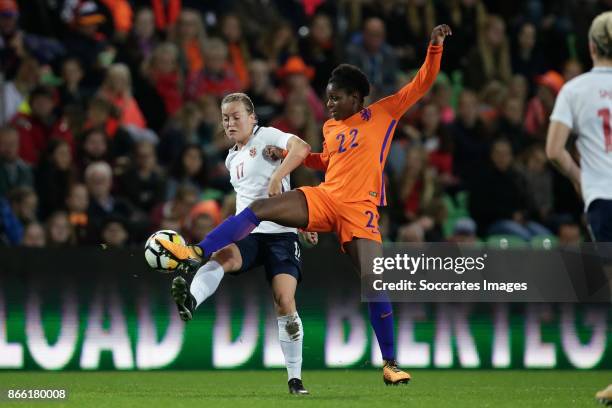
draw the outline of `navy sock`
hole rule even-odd
[[[244,238],[260,224],[260,221],[251,209],[247,207],[243,211],[236,215],[228,218],[207,235],[201,242],[197,244],[203,251],[205,256],[209,256],[214,252],[230,244],[238,241]]]
[[[394,333],[394,324],[392,310],[392,304],[387,300],[385,301],[369,302],[368,305],[370,320],[372,326],[375,332],[383,359],[388,360],[395,360]]]

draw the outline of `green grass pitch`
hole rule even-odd
[[[9,388],[29,389],[68,389],[68,401],[47,403],[30,401],[8,402],[5,395],[0,396],[0,408],[17,407],[144,407],[148,408],[165,407],[246,407],[250,408],[283,406],[288,407],[442,407],[519,407],[599,407],[594,398],[594,392],[612,382],[612,371],[528,371],[412,370],[413,382],[406,386],[388,387],[383,384],[380,370],[333,370],[304,372],[304,383],[312,394],[308,396],[292,396],[287,394],[286,373],[281,370],[260,371],[77,372],[0,372],[0,388],[4,395]]]

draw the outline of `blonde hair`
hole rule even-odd
[[[248,95],[244,93],[231,93],[224,97],[221,103],[221,107],[222,106],[229,103],[236,102],[241,102],[244,106],[248,114],[252,114],[255,112],[254,105],[252,101]]]
[[[485,26],[480,29],[478,43],[479,52],[482,59],[483,68],[486,78],[482,79],[487,81],[493,79],[498,79],[508,83],[512,76],[510,52],[507,37],[504,32],[504,37],[499,47],[493,49],[488,43],[487,37],[489,28],[495,24],[502,24],[505,28],[505,23],[499,16],[493,15],[487,15]]]
[[[595,44],[598,56],[606,58],[612,59],[612,11],[608,11],[600,14],[594,19],[589,30],[589,39]]]
[[[104,80],[102,84],[102,89],[110,89],[111,81],[113,77],[119,76],[125,79],[126,87],[122,92],[126,95],[131,96],[131,91],[132,83],[131,74],[129,69],[127,65],[123,63],[113,63],[108,69]]]

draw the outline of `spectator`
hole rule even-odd
[[[281,21],[274,24],[267,26],[268,28],[262,36],[258,37],[260,39],[258,46],[259,56],[266,60],[270,69],[274,71],[284,64],[289,57],[297,54],[299,50],[297,41],[294,34],[292,26],[287,21]]]
[[[201,71],[205,65],[205,60],[204,47],[206,39],[206,34],[203,21],[199,13],[191,9],[184,9],[180,14],[176,24],[169,32],[169,38],[179,49],[186,73],[189,76]]]
[[[90,100],[87,108],[85,121],[83,130],[88,131],[92,129],[103,129],[110,138],[114,138],[118,127],[118,113],[114,106],[107,100],[99,97],[95,97]]]
[[[526,182],[527,192],[533,203],[535,212],[534,216],[541,222],[545,222],[548,218],[552,209],[553,201],[553,177],[549,167],[544,148],[541,144],[534,144],[527,149],[524,154],[523,165],[518,169],[521,171]]]
[[[65,141],[59,140],[53,140],[49,144],[35,173],[36,179],[36,189],[40,196],[41,217],[44,219],[53,212],[62,209],[71,185],[76,181],[77,173],[72,161],[72,155],[70,147]]]
[[[149,212],[157,205],[163,201],[165,197],[165,180],[160,168],[158,167],[155,152],[155,147],[151,142],[143,141],[136,144],[134,148],[132,164],[118,179],[118,183],[117,194],[125,198],[130,201],[132,205],[144,211]]]
[[[46,223],[46,238],[47,246],[55,248],[66,247],[75,245],[76,241],[73,228],[71,224],[67,213],[63,211],[56,211],[49,216]]]
[[[4,197],[11,190],[16,187],[33,185],[33,175],[30,166],[23,161],[18,155],[19,149],[19,134],[15,128],[8,126],[2,126],[0,129],[0,198]]]
[[[431,100],[438,108],[440,112],[440,120],[445,125],[451,125],[455,119],[455,112],[452,103],[452,90],[448,78],[440,72],[431,90]]]
[[[461,218],[456,221],[454,226],[452,235],[448,239],[449,243],[450,242],[462,244],[472,244],[476,243],[478,238],[476,234],[477,230],[476,224],[473,219],[467,217]]]
[[[490,155],[490,161],[486,167],[480,169],[480,183],[474,183],[470,192],[470,213],[477,223],[480,235],[503,234],[514,235],[528,242],[534,235],[551,234],[547,229],[529,218],[532,207],[527,191],[527,185],[522,175],[513,168],[513,158],[511,144],[506,139],[498,139],[492,145]]]
[[[179,158],[181,152],[187,144],[203,144],[205,136],[201,133],[203,120],[203,116],[197,104],[192,102],[186,102],[183,106],[177,113],[175,117],[169,122],[166,128],[162,131],[161,140],[158,146],[157,153],[161,163],[165,166],[169,165]]]
[[[83,175],[87,167],[92,163],[102,161],[112,164],[113,160],[109,144],[109,138],[102,129],[96,128],[87,131],[83,136],[80,143],[78,156],[79,160],[78,164],[79,174]]]
[[[337,51],[334,38],[334,28],[330,17],[325,14],[316,14],[311,21],[310,26],[309,34],[299,42],[300,54],[303,58],[306,64],[314,68],[314,76],[312,79],[312,85],[315,91],[320,97],[324,97],[327,83],[332,71],[339,63]],[[255,107],[259,105],[254,101]]]
[[[172,116],[181,108],[183,101],[183,84],[184,80],[179,68],[178,54],[178,50],[174,44],[170,43],[162,43],[155,48],[150,56],[145,62],[143,69],[144,76],[148,79],[163,101],[165,107],[165,111],[168,116]],[[144,101],[145,105],[148,102]]]
[[[316,151],[321,150],[321,138],[312,112],[307,104],[299,98],[293,97],[286,102],[284,114],[273,121],[270,125],[284,132],[296,135],[307,142]]]
[[[250,82],[248,67],[250,59],[250,53],[249,46],[243,35],[241,22],[238,16],[234,14],[227,14],[221,18],[220,28],[222,36],[228,47],[228,51],[229,55],[228,62],[232,70],[236,75],[241,85],[241,89],[249,88]]]
[[[545,140],[549,122],[549,117],[552,112],[556,96],[561,89],[564,83],[563,77],[558,73],[554,71],[549,71],[537,78],[536,82],[538,86],[536,94],[528,103],[525,119],[525,127],[528,133],[535,139],[541,141]]]
[[[124,46],[119,50],[119,59],[131,67],[140,67],[145,60],[149,58],[159,41],[155,31],[155,26],[154,15],[151,8],[143,7],[136,11],[134,19],[134,24],[133,29],[129,32]]]
[[[89,218],[87,212],[89,205],[89,196],[87,188],[84,184],[73,184],[66,198],[66,207],[70,224],[74,232],[75,239],[78,244],[83,244],[87,242],[89,225]]]
[[[177,161],[172,165],[166,191],[166,199],[172,199],[176,194],[179,186],[189,186],[195,190],[199,196],[208,185],[208,178],[206,166],[206,159],[201,148],[198,145],[190,144],[184,148]]]
[[[397,61],[390,47],[385,41],[385,27],[383,21],[378,18],[374,17],[368,19],[364,22],[361,40],[348,46],[347,51],[347,62],[357,66],[362,69],[370,81],[372,87],[371,100],[375,100],[393,93],[396,89]]]
[[[84,1],[72,12],[72,20],[70,24],[72,31],[67,37],[64,42],[67,50],[70,55],[77,56],[86,74],[85,84],[90,87],[95,87],[99,82],[103,74],[103,70],[111,64],[115,57],[116,51],[108,42],[106,38],[100,31],[100,26],[106,21],[106,17],[101,13],[95,2],[91,1]]]
[[[487,17],[487,12],[483,0],[446,0],[440,3],[438,17],[438,21],[447,23],[452,27],[458,28],[453,34],[453,47],[448,47],[445,51],[445,57],[442,62],[444,71],[449,72],[466,66],[467,62],[467,53],[473,45],[477,43],[479,35],[486,23]]]
[[[28,57],[32,57],[45,64],[51,64],[65,53],[65,50],[61,43],[56,40],[49,38],[31,34],[21,29],[19,25],[19,9],[15,0],[4,0],[0,2],[0,69],[8,79],[13,78],[21,60]]]
[[[306,66],[303,60],[298,56],[294,56],[289,58],[286,62],[277,72],[278,77],[282,80],[283,85],[281,89],[281,93],[286,103],[289,99],[298,98],[306,102],[316,121],[321,123],[326,117],[325,111],[321,101],[314,90],[310,85],[310,81],[313,77],[315,71],[310,67]]]
[[[496,134],[509,140],[512,146],[513,152],[518,155],[528,146],[530,139],[527,134],[523,125],[524,119],[524,105],[522,100],[518,97],[509,97],[504,100],[501,114],[498,118],[495,125],[496,129]]]
[[[18,130],[20,138],[20,157],[26,162],[30,164],[38,164],[40,153],[45,150],[48,143],[52,138],[58,138],[63,139],[69,143],[73,142],[71,133],[68,128],[57,122],[53,113],[55,106],[55,95],[52,89],[45,86],[39,86],[32,91],[29,97],[29,104],[31,109],[31,113],[19,113],[12,121],[14,127]]]
[[[30,187],[22,186],[10,191],[7,196],[12,212],[23,226],[32,222],[37,222],[38,203],[39,201],[35,190]]]
[[[31,248],[44,248],[46,245],[45,231],[41,224],[37,222],[31,222],[25,226],[24,231],[23,239],[20,246]]]
[[[17,114],[20,108],[27,100],[30,93],[38,83],[39,79],[39,63],[33,58],[27,57],[22,59],[18,67],[16,76],[13,80],[6,82],[0,90],[0,97],[2,97],[2,110],[0,118],[0,125],[7,123]]]
[[[481,170],[487,162],[487,157],[489,149],[489,135],[478,113],[478,100],[476,94],[469,90],[464,90],[460,95],[457,113],[457,117],[451,129],[454,140],[454,150],[453,165],[454,173],[462,182],[465,186],[477,181]]]
[[[527,78],[530,84],[530,89],[534,89],[534,78],[544,72],[544,62],[542,58],[542,53],[537,49],[536,44],[537,34],[536,27],[531,22],[525,22],[519,26],[515,42],[513,45],[512,60],[512,73],[519,74]]]
[[[246,92],[250,97],[255,107],[255,112],[257,116],[259,125],[268,126],[272,119],[276,117],[281,110],[283,98],[279,91],[274,85],[271,80],[270,70],[268,64],[262,59],[252,60],[249,67],[250,79],[250,87]]]
[[[196,100],[205,95],[211,95],[220,99],[230,93],[242,90],[240,81],[233,70],[228,61],[228,49],[225,43],[221,40],[217,38],[208,39],[204,52],[207,63],[203,69],[193,72],[188,79],[187,86],[187,97],[191,100]]]
[[[126,201],[111,195],[113,171],[108,163],[99,161],[89,164],[85,171],[85,181],[90,197],[89,207],[87,212],[88,216],[88,224],[90,228],[89,242],[93,243],[98,240],[102,231],[103,223],[106,218],[115,216],[124,218],[129,221],[135,214],[133,207]]]
[[[74,105],[78,107],[85,106],[89,96],[82,83],[84,76],[84,72],[80,62],[75,56],[64,60],[61,69],[61,74],[63,82],[58,90],[59,92],[60,105],[63,111],[68,105]]]
[[[128,68],[125,64],[117,63],[109,67],[105,78],[98,92],[99,96],[105,99],[119,110],[119,125],[133,125],[137,127],[142,128],[146,126],[146,122],[138,105],[132,94],[131,74]]]
[[[104,221],[101,233],[102,244],[112,248],[122,248],[126,246],[129,240],[129,226],[127,222],[119,217],[110,217]]]
[[[404,216],[409,220],[415,220],[420,213],[422,208],[427,207],[432,199],[435,188],[432,168],[427,167],[427,154],[425,150],[422,146],[416,146],[409,148],[406,156],[406,160],[398,188],[404,211]]]
[[[563,69],[563,74],[564,82],[567,82],[584,72],[583,66],[578,60],[574,59],[570,59],[565,62]]]
[[[181,227],[174,230],[182,230],[192,208],[196,203],[198,199],[198,193],[197,189],[189,185],[183,185],[178,187],[174,196],[170,199],[154,208],[150,215],[151,225],[152,229],[159,229],[163,222],[171,222],[177,224]],[[235,205],[233,210],[235,213]]]
[[[470,88],[477,91],[482,89],[483,85],[492,80],[498,80],[504,83],[510,81],[512,74],[510,51],[507,38],[505,32],[505,22],[498,16],[491,15],[486,18],[486,23],[479,35],[477,44],[468,55],[466,64],[464,68],[465,72],[465,85]]]

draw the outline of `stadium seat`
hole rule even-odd
[[[488,247],[492,248],[503,249],[515,249],[526,248],[529,244],[520,238],[513,235],[492,235],[488,236],[486,242]]]
[[[531,247],[535,249],[548,249],[555,248],[558,244],[558,238],[553,235],[538,235],[533,237],[530,243]]]
[[[468,202],[469,196],[467,191],[460,191],[453,197],[447,194],[443,196],[442,200],[447,210],[448,216],[443,226],[443,230],[445,237],[452,235],[455,224],[458,219],[470,216],[468,209]]]

